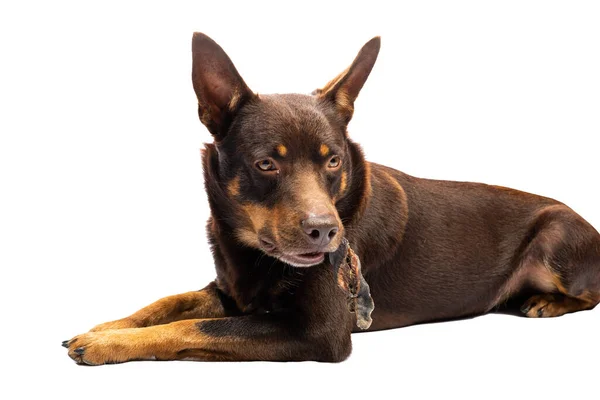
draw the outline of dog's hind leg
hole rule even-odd
[[[526,268],[528,285],[541,292],[527,299],[520,309],[527,317],[556,317],[567,313],[594,308],[600,301],[600,235],[590,224],[566,206],[556,205],[544,209],[539,213],[534,226],[534,235],[524,255],[522,268]]]
[[[535,295],[529,298],[524,304],[520,310],[528,317],[553,317],[560,316],[567,313],[590,309],[594,308],[598,303],[598,296],[589,295],[582,298],[571,297],[567,295],[559,294],[545,294]]]

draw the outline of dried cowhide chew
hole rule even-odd
[[[371,297],[369,287],[361,272],[361,266],[359,258],[349,245],[348,240],[344,238],[341,245],[335,252],[329,253],[329,260],[334,269],[335,274],[340,288],[346,293],[350,312],[356,313],[356,323],[359,328],[364,330],[369,328],[372,322],[371,314],[374,308],[374,303]]]

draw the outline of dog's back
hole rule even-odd
[[[501,305],[511,297],[527,289],[547,290],[556,275],[542,260],[531,260],[531,254],[539,250],[532,242],[545,248],[550,245],[545,238],[534,242],[535,236],[548,225],[566,225],[555,230],[566,238],[580,240],[580,235],[586,235],[591,243],[600,243],[600,238],[595,230],[567,207],[554,200],[506,188],[474,183],[439,181],[415,178],[383,166],[371,163],[372,205],[365,214],[366,219],[357,230],[357,241],[367,279],[370,283],[376,307],[372,329],[387,328],[427,321],[481,314]],[[559,217],[555,223],[547,221],[549,215]],[[578,224],[579,230],[571,232],[572,223]],[[594,247],[588,249],[593,257]]]

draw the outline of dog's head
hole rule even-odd
[[[347,69],[321,89],[314,91],[312,95],[289,94],[257,95],[250,90],[222,48],[206,35],[196,32],[193,37],[193,84],[198,100],[200,119],[214,137],[214,144],[206,145],[204,156],[205,178],[213,219],[227,222],[236,240],[293,266],[306,267],[322,263],[325,254],[338,248],[344,235],[342,220],[350,212],[340,210],[350,207],[349,202],[357,203],[363,187],[361,172],[365,167],[360,149],[348,139],[346,127],[352,116],[354,102],[365,82],[376,60],[380,45],[380,38],[374,38],[363,47],[354,61]]]

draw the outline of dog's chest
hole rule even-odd
[[[283,274],[278,276],[263,276],[261,279],[255,276],[240,276],[233,280],[218,279],[218,283],[221,288],[221,290],[233,298],[239,311],[245,314],[263,314],[275,312],[283,312],[289,310],[293,307],[294,299],[296,291],[301,282],[299,274]]]

